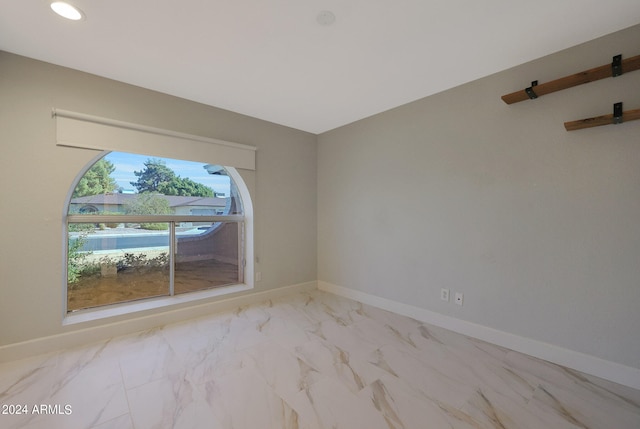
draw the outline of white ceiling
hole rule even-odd
[[[52,13],[47,0],[0,0],[0,49],[211,105],[314,133],[320,133],[406,103],[583,42],[640,23],[640,0],[313,0],[69,0],[86,14],[85,21],[69,22]],[[315,21],[318,14],[328,9],[337,19],[332,26],[321,26]]]

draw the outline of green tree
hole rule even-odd
[[[172,210],[166,198],[156,193],[141,193],[136,196],[136,198],[127,203],[125,207],[126,214],[133,215],[165,215],[172,214]],[[155,230],[164,230],[168,229],[168,223],[143,223],[139,225],[142,229]]]
[[[183,178],[179,176],[176,176],[169,182],[159,187],[158,191],[165,195],[191,196],[206,197],[213,197],[214,193],[212,189],[202,184],[196,182],[188,178]]]
[[[144,164],[145,168],[141,171],[134,171],[134,175],[139,179],[135,182],[129,182],[134,186],[135,186],[139,193],[152,192],[160,192],[159,188],[164,187],[176,177],[174,171],[167,167],[164,161],[159,159],[148,159]]]
[[[115,166],[109,161],[103,158],[97,162],[83,175],[75,189],[72,196],[73,198],[85,196],[104,194],[112,192],[118,187],[111,175],[115,170]]]
[[[139,179],[135,182],[130,182],[137,189],[139,193],[158,193],[164,195],[190,196],[207,197],[213,197],[214,193],[212,189],[202,184],[196,182],[188,178],[183,178],[175,174],[173,170],[169,168],[163,160],[157,159],[148,159],[144,164],[144,169],[140,171],[134,171],[135,176]]]

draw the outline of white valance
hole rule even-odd
[[[256,147],[162,129],[79,113],[62,110],[54,108],[53,115],[56,121],[57,145],[62,146],[107,151],[114,151],[208,163],[244,169],[255,170],[255,155]]]

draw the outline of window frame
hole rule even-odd
[[[235,185],[243,210],[243,214],[215,215],[156,215],[90,214],[68,213],[74,190],[81,179],[93,165],[113,151],[103,151],[95,157],[79,172],[70,189],[64,206],[65,212],[63,218],[64,267],[63,285],[63,325],[68,325],[129,314],[191,302],[201,301],[216,297],[248,290],[254,288],[253,261],[253,207],[250,194],[242,177],[234,167],[224,166],[228,176]],[[148,222],[169,223],[170,292],[168,296],[152,297],[104,305],[90,308],[68,311],[68,267],[69,225],[85,223],[107,223],[116,220],[120,223],[143,223]],[[217,222],[238,223],[238,242],[239,283],[178,294],[174,290],[175,250],[176,243],[175,226],[182,222]]]

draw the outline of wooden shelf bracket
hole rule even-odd
[[[590,118],[583,119],[575,121],[565,122],[564,124],[566,131],[573,131],[582,129],[613,124],[619,124],[630,121],[640,120],[640,109],[636,109],[623,112],[623,102],[613,104],[613,113]]]
[[[637,70],[640,70],[640,55],[623,60],[621,55],[615,55],[613,59],[612,63],[604,65],[548,82],[539,84],[535,80],[528,88],[504,95],[500,98],[507,104],[511,104],[530,99],[534,99],[544,95],[566,89],[583,84],[611,77],[616,77],[622,74]]]

